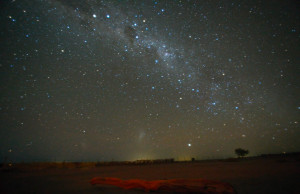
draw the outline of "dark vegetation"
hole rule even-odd
[[[279,158],[276,162],[288,162],[292,156],[293,160],[300,161],[300,152],[289,153],[273,154],[263,154],[259,156],[249,157],[243,157],[249,152],[246,150],[241,151],[238,149],[236,149],[240,155],[237,154],[238,158],[217,159],[207,160],[196,160],[195,158],[191,158],[191,160],[185,161],[176,161],[172,158],[168,159],[144,160],[128,161],[121,161],[99,162],[65,162],[67,161],[61,162],[43,162],[21,163],[0,163],[0,172],[13,172],[19,169],[23,170],[29,169],[33,170],[34,169],[38,170],[43,169],[64,168],[62,169],[82,168],[86,168],[106,166],[132,165],[141,165],[162,164],[183,163],[198,162],[196,163],[209,162],[237,162],[251,160],[259,158]]]
[[[249,151],[241,148],[237,148],[236,150],[235,148],[235,153],[239,158],[242,157],[243,157],[249,154]]]

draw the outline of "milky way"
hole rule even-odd
[[[295,152],[300,150],[299,131],[300,106],[299,87],[300,4],[296,1],[165,1],[98,1],[94,0],[78,1],[50,0],[8,0],[1,3],[1,89],[0,108],[1,120],[0,141],[1,161],[98,161],[173,158],[180,160],[222,158],[234,157],[234,149],[240,147],[248,149],[253,156],[265,153]]]

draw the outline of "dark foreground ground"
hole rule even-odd
[[[163,164],[131,165],[105,165],[97,167],[66,167],[62,168],[54,167],[32,167],[28,168],[21,165],[14,167],[7,168],[2,167],[0,177],[0,193],[144,193],[140,190],[136,190],[128,191],[114,187],[97,185],[95,186],[90,185],[89,180],[94,177],[98,176],[105,177],[115,177],[123,179],[140,179],[149,180],[182,178],[187,179],[197,179],[201,178],[211,180],[215,180],[230,183],[236,190],[239,194],[250,193],[295,193],[300,193],[300,164],[299,155],[295,156],[279,156],[252,158],[237,160],[206,161],[196,162],[186,162]]]

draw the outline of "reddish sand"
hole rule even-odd
[[[202,179],[179,179],[157,180],[153,180],[149,181],[138,179],[123,180],[121,179],[110,177],[95,177],[89,182],[93,185],[97,184],[100,185],[111,185],[119,187],[127,190],[140,189],[146,192],[165,192],[188,193],[193,193],[214,194],[235,194],[236,192],[230,184],[221,182]]]
[[[282,157],[273,157],[269,158],[259,158],[236,161],[210,161],[198,162],[161,164],[105,166],[89,168],[73,168],[69,169],[57,168],[46,168],[41,170],[31,169],[19,169],[1,170],[0,179],[0,193],[143,193],[143,190],[124,190],[120,188],[112,186],[91,185],[90,180],[94,177],[117,177],[121,179],[163,180],[170,179],[205,179],[226,182],[232,185],[238,193],[300,193],[300,188],[298,185],[300,178],[300,162],[298,157],[280,158]]]

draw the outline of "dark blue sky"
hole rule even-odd
[[[192,157],[199,159],[233,157],[235,148],[241,147],[249,150],[251,155],[300,151],[299,132],[300,107],[299,96],[299,70],[300,20],[299,1],[170,1],[97,1],[93,0],[79,1],[41,0],[9,0],[1,2],[1,78],[0,113],[1,117],[0,144],[0,161],[86,161],[129,160],[163,158],[188,159]]]

